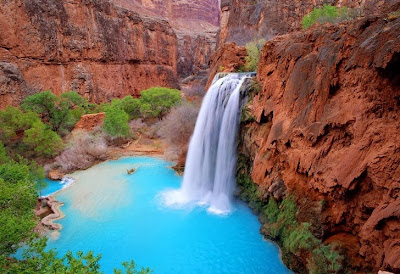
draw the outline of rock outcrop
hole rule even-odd
[[[259,187],[261,193],[273,196],[274,183],[280,182],[287,193],[295,194],[299,210],[297,219],[315,224],[314,231],[325,243],[339,242],[346,251],[350,266],[353,271],[376,271],[380,269],[395,272],[400,271],[400,66],[400,18],[391,21],[384,17],[368,17],[345,24],[325,25],[314,27],[308,30],[276,37],[265,44],[258,69],[258,79],[261,86],[260,90],[254,93],[247,107],[254,119],[243,126],[241,134],[242,150],[253,162],[251,177]]]
[[[105,116],[105,112],[100,112],[102,113],[88,114],[81,116],[80,120],[75,124],[73,131],[80,131],[78,130],[91,131],[93,130],[97,127],[102,127]]]
[[[368,1],[350,0],[329,0],[331,1],[315,0],[295,1],[291,0],[275,1],[231,0],[221,0],[221,20],[220,43],[229,42],[235,42],[242,45],[252,40],[263,38],[267,40],[272,37],[301,29],[301,22],[304,15],[310,12],[313,8],[327,4],[352,8],[359,15],[364,16],[396,10],[400,5],[399,1],[389,0],[372,0]]]
[[[166,20],[158,17],[152,17],[115,5],[108,1],[93,0],[87,1],[80,0],[62,1],[40,0],[36,1],[20,0],[9,0],[0,2],[0,75],[0,108],[9,105],[16,105],[29,94],[49,89],[58,94],[70,90],[75,90],[92,101],[99,102],[129,94],[138,95],[141,90],[154,86],[178,87],[177,68],[177,38],[174,31]]]
[[[228,43],[221,46],[218,49],[212,56],[210,60],[210,74],[207,85],[207,88],[211,86],[213,80],[215,75],[219,72],[235,72],[239,70],[245,66],[247,53],[245,47],[241,46],[237,46],[233,41],[232,43]]]

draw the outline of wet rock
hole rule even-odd
[[[51,180],[57,181],[58,180],[62,180],[65,174],[63,173],[59,170],[50,170],[48,174],[48,178]]]

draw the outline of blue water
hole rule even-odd
[[[167,167],[170,163],[155,158],[145,157],[131,157],[100,164],[88,170],[74,173],[73,177],[78,180],[72,186],[56,194],[56,198],[66,204],[61,209],[67,216],[58,222],[64,226],[57,237],[49,239],[48,248],[56,248],[62,255],[68,250],[94,251],[102,254],[101,264],[105,273],[111,273],[115,266],[120,266],[121,262],[133,259],[139,266],[150,267],[156,273],[290,273],[280,260],[278,247],[269,241],[265,241],[259,233],[260,224],[249,208],[241,202],[235,201],[233,213],[226,216],[211,215],[205,208],[197,207],[176,209],[163,206],[161,197],[164,190],[179,188],[182,180],[173,170]],[[128,176],[126,170],[132,168],[138,168],[134,174]]]
[[[63,181],[54,181],[47,179],[44,180],[46,184],[44,188],[38,189],[40,190],[38,192],[40,196],[48,196],[62,189],[64,185],[62,182]]]

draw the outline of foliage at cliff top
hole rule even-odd
[[[246,71],[257,71],[257,69],[261,53],[261,51],[266,41],[267,40],[261,39],[260,40],[247,43],[245,47],[246,47],[247,54],[246,59],[246,63],[245,67]]]
[[[325,4],[320,8],[314,8],[312,12],[303,17],[302,22],[302,28],[305,29],[311,26],[317,22],[320,23],[330,22],[333,23],[347,20],[355,16],[352,11],[346,7],[341,7],[341,8],[331,5]]]

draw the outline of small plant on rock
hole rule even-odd
[[[320,8],[314,8],[312,12],[303,17],[302,24],[302,29],[306,29],[318,22],[319,23],[327,23],[325,22],[335,23],[345,21],[350,19],[355,16],[348,7],[343,7],[339,8],[335,6],[325,4]]]
[[[264,39],[260,39],[260,40],[247,43],[245,47],[246,47],[247,54],[246,61],[245,70],[248,71],[256,71],[259,61],[261,53],[262,48],[264,45],[266,41]]]

